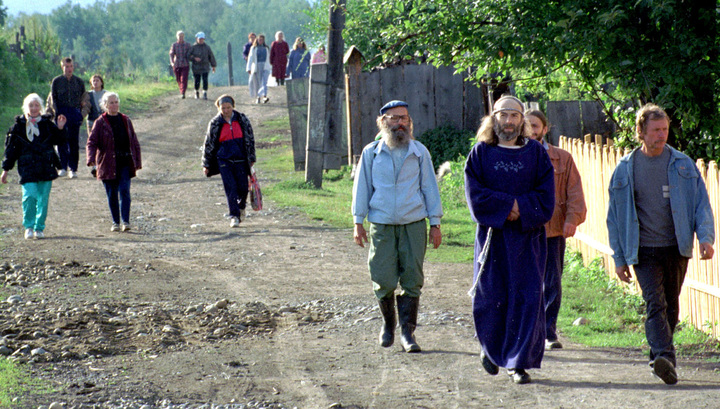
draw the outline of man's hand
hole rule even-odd
[[[518,200],[514,200],[513,206],[511,210],[509,215],[507,216],[507,220],[510,221],[514,221],[518,219],[520,215],[519,211],[519,207],[517,201]]]
[[[7,178],[8,172],[4,170],[3,171],[1,175],[0,173],[0,182],[3,184],[7,184]]]
[[[573,237],[576,232],[576,230],[577,226],[571,223],[567,222],[566,222],[563,227],[563,234],[564,238]]]
[[[58,116],[57,119],[56,124],[57,122],[58,129],[63,129],[67,121],[66,117],[62,114]]]
[[[430,238],[431,243],[432,242],[434,250],[435,249],[437,249],[440,245],[442,241],[442,234],[439,226],[431,226],[429,234]]]
[[[714,250],[712,244],[710,243],[700,243],[700,249],[699,247],[700,252],[701,260],[708,260],[712,258],[714,254]]]
[[[209,169],[204,167],[203,170],[203,171],[206,177],[207,175],[208,177],[209,171]]]
[[[212,73],[215,73],[216,71],[216,67],[212,67]]]
[[[354,229],[354,239],[355,243],[364,248],[364,243],[368,242],[367,234],[362,223],[356,223]]]
[[[630,271],[630,269],[628,265],[623,265],[625,266],[616,266],[616,274],[621,281],[628,283],[630,283],[632,277]]]

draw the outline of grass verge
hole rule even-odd
[[[0,359],[0,408],[23,407],[23,397],[27,395],[31,390],[37,393],[44,388],[40,381],[30,376],[28,371],[22,366],[16,364],[7,359]]]

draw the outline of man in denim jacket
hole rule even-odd
[[[417,322],[420,292],[423,285],[423,264],[428,238],[425,218],[429,219],[430,229],[429,236],[435,249],[441,244],[440,220],[443,214],[439,192],[430,155],[427,148],[412,137],[412,121],[407,110],[408,104],[402,101],[391,101],[381,108],[377,122],[382,138],[367,145],[362,152],[353,187],[352,213],[355,225],[354,240],[361,248],[369,239],[362,222],[367,218],[370,223],[369,240],[370,246],[368,264],[375,294],[384,320],[379,339],[380,346],[389,347],[394,343],[395,317],[395,290],[399,283],[402,290],[397,297],[397,307],[401,330],[401,342],[405,352],[420,352],[420,348],[413,335]]]
[[[673,334],[679,319],[679,296],[693,248],[693,235],[696,234],[699,242],[701,259],[706,260],[713,257],[714,227],[713,215],[705,185],[695,164],[688,156],[666,145],[669,127],[669,118],[663,109],[653,104],[646,104],[638,113],[636,119],[636,135],[643,145],[620,160],[613,174],[609,188],[610,200],[607,219],[610,246],[613,250],[617,276],[621,281],[630,282],[631,276],[629,266],[632,265],[647,306],[646,336],[651,349],[650,361],[654,374],[668,384],[675,384],[677,380],[675,350],[673,344]]]

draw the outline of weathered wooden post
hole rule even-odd
[[[363,88],[360,82],[363,58],[362,54],[355,46],[351,46],[346,53],[344,60],[347,72],[345,79],[348,141],[348,157],[349,165],[354,165],[358,162],[363,148],[361,112],[360,105],[360,90]]]
[[[232,54],[232,49],[231,44],[229,41],[227,44],[228,71],[228,80],[229,86],[233,86],[234,84],[233,75]]]
[[[310,83],[307,126],[306,158],[305,163],[305,181],[310,182],[317,188],[322,187],[322,175],[324,160],[324,142],[327,126],[327,111],[328,107],[327,96],[328,95],[327,88],[327,64],[316,64],[311,65],[310,76]]]
[[[308,124],[308,118],[309,78],[294,78],[286,81],[287,102],[292,141],[295,171],[305,171],[305,166]]]
[[[342,55],[344,46],[342,37],[342,33],[345,23],[345,0],[332,0],[330,4],[330,24],[328,36],[328,65],[318,64],[311,67],[311,78],[308,126],[308,138],[306,160],[306,171],[305,180],[312,183],[316,188],[322,187],[322,169],[339,169],[343,153],[341,152],[343,131],[342,120],[342,89],[344,84]],[[322,91],[324,95],[318,95]]]

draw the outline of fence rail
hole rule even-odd
[[[586,222],[579,226],[576,236],[569,240],[569,245],[581,251],[586,262],[597,257],[602,257],[607,274],[615,278],[614,268],[606,224],[606,214],[609,198],[608,188],[611,175],[621,157],[630,152],[618,149],[610,145],[602,145],[602,138],[598,134],[593,142],[588,134],[584,141],[560,136],[560,147],[571,153],[582,177],[582,183],[588,210]],[[712,260],[701,261],[699,257],[698,244],[696,239],[692,258],[689,263],[686,277],[680,297],[680,317],[687,320],[697,328],[710,333],[716,338],[720,338],[720,264],[717,254]],[[716,163],[711,161],[707,166],[702,160],[698,160],[697,165],[706,184],[715,220],[715,232],[719,231],[718,209],[720,209],[720,172]]]

